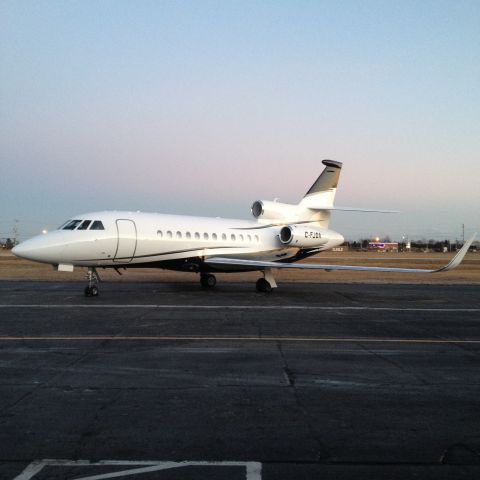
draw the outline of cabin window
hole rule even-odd
[[[243,242],[244,238],[242,234],[240,234],[239,237],[240,241]]]
[[[204,240],[208,240],[209,239],[209,235],[208,233],[204,233],[203,236]]]
[[[187,239],[191,239],[191,233],[190,232],[186,232],[186,237]]]
[[[225,241],[227,240],[227,236],[224,232],[222,235],[222,240]]]
[[[87,230],[89,226],[92,222],[91,220],[84,220],[78,228],[78,230]]]
[[[167,235],[166,233],[168,239],[171,239],[172,237],[172,233],[171,231],[167,231]]]
[[[64,228],[63,226],[63,230],[74,230],[81,222],[81,220],[71,220]]]
[[[259,238],[258,235],[255,235],[255,242],[259,243],[257,242],[259,242]]]
[[[104,226],[102,222],[97,220],[98,221],[93,221],[92,226],[91,224],[90,230],[105,230]]]
[[[157,230],[157,235],[160,239],[161,238],[163,237],[163,232],[161,230]]]
[[[251,235],[248,235],[248,242],[251,242],[252,238],[251,239]]]
[[[235,234],[231,234],[231,240],[234,241],[236,240],[236,238]]]
[[[195,239],[198,239],[196,240],[200,239],[200,236],[199,232],[195,232]]]
[[[181,239],[182,237],[182,233],[179,231],[176,232],[176,237],[177,239]]]
[[[217,234],[215,233],[212,234],[212,239],[215,241],[217,241]]]

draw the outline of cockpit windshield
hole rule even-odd
[[[92,222],[91,220],[84,220],[78,228],[78,230],[87,230],[89,226]]]
[[[95,220],[90,228],[92,230],[103,230],[105,229],[102,222],[98,220]]]
[[[93,220],[89,220],[73,219],[75,220],[70,220],[65,223],[59,227],[59,230],[105,230],[103,223],[99,220],[91,221]]]
[[[65,230],[74,230],[81,222],[81,220],[71,220],[70,222],[65,225],[62,229]]]

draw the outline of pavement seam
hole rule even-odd
[[[330,458],[331,454],[327,448],[316,434],[313,428],[310,416],[307,410],[301,401],[298,392],[296,384],[296,377],[294,371],[289,366],[282,348],[281,342],[280,341],[276,343],[279,354],[283,364],[283,371],[288,385],[291,389],[297,406],[304,416],[310,436],[317,445],[316,459],[320,460],[324,454],[326,458]]]
[[[407,370],[400,364],[391,359],[384,355],[370,348],[363,344],[360,344],[360,347],[371,354],[385,362],[393,366],[398,369],[403,373],[416,379],[420,384],[426,386],[430,385],[422,378],[411,372]]]

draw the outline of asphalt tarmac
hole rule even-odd
[[[196,284],[104,283],[98,298],[84,298],[82,283],[0,282],[0,478],[26,480],[130,478],[175,480],[180,479],[398,479],[480,479],[480,286],[472,285],[282,284],[272,295],[256,293],[251,283],[220,284],[214,291],[203,291]]]

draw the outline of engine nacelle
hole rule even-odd
[[[288,225],[280,229],[279,238],[282,244],[302,248],[307,248],[324,247],[325,250],[340,245],[344,242],[344,237],[340,234],[332,230],[300,225]]]
[[[260,200],[253,203],[251,209],[252,215],[256,218],[260,220],[264,219],[273,220],[282,220],[295,218],[297,211],[297,206],[278,202]]]

